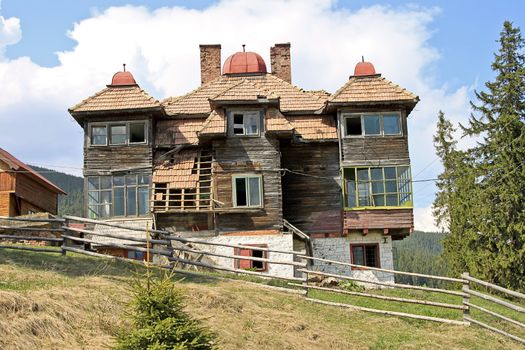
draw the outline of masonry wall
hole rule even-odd
[[[293,235],[289,234],[278,234],[274,235],[235,236],[231,235],[222,235],[213,237],[203,238],[201,240],[206,241],[231,244],[249,245],[254,244],[266,244],[269,249],[285,250],[289,251],[293,251]],[[294,277],[294,270],[293,266],[278,264],[273,264],[269,263],[267,271],[263,273],[268,275],[286,277]],[[228,255],[234,255],[235,248],[218,246],[200,245],[196,244],[197,248],[201,250]],[[231,268],[235,268],[235,261],[231,258],[226,258],[209,256],[210,259],[219,266]],[[294,257],[290,254],[285,254],[269,252],[268,259],[279,261],[287,261],[292,262]]]
[[[312,239],[314,256],[325,259],[334,260],[347,263],[351,263],[350,244],[369,243],[378,243],[379,247],[380,267],[386,269],[394,269],[393,262],[392,241],[390,236],[385,236],[380,232],[370,232],[365,236],[358,234],[351,234],[345,237],[327,238],[320,238]],[[315,270],[331,273],[350,276],[358,278],[376,281],[394,283],[394,278],[393,274],[377,271],[355,270],[348,266],[334,265],[316,261],[312,267]],[[378,287],[371,284],[366,287]],[[387,243],[383,243],[385,237]]]

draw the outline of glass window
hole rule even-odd
[[[250,136],[259,135],[260,123],[260,113],[256,111],[254,112],[236,112],[232,114],[230,122],[232,123],[231,129],[234,135],[246,135]]]
[[[397,114],[391,114],[387,115],[383,115],[383,126],[384,134],[387,135],[397,135],[401,133],[400,126],[400,116]]]
[[[117,145],[126,144],[127,133],[126,130],[126,125],[111,125],[110,128],[110,143],[113,145]]]
[[[412,206],[412,194],[410,170],[409,166],[358,168],[350,168],[344,169],[345,193],[345,204],[347,208],[370,207],[397,206]]]
[[[148,209],[149,193],[149,188],[147,187],[139,187],[138,192],[138,213],[139,215],[143,215],[147,214]]]
[[[355,244],[357,245],[351,244],[351,258],[352,264],[365,266],[370,267],[380,267],[379,260],[379,244]]]
[[[352,246],[352,263],[355,264],[360,265],[364,265],[365,263],[364,247],[362,246]]]
[[[124,216],[125,214],[125,198],[124,194],[125,188],[123,187],[117,187],[115,188],[114,189],[114,216]]]
[[[92,126],[91,131],[91,144],[94,145],[107,145],[107,133],[106,126]]]
[[[261,176],[234,176],[234,206],[239,207],[258,207],[262,206]]]
[[[129,142],[132,143],[144,143],[146,140],[145,127],[145,123],[141,122],[143,123],[130,123],[129,126]]]
[[[267,262],[263,261],[258,261],[243,259],[235,259],[234,263],[234,267],[237,269],[249,270],[262,271],[267,271],[268,266]],[[254,249],[243,249],[235,248],[234,253],[235,255],[240,256],[253,257],[255,258],[268,259],[268,252],[264,250]],[[267,248],[267,244],[262,244],[252,245],[248,245],[249,246],[259,247],[263,248]]]
[[[136,187],[127,187],[127,191],[126,206],[127,215],[132,216],[137,214],[137,191]]]
[[[356,116],[354,117],[350,117],[346,118],[346,135],[351,135],[353,136],[358,135],[362,135],[361,117],[360,116]]]
[[[259,117],[258,113],[255,114],[251,113],[253,114],[249,114],[245,115],[244,120],[245,135],[257,135],[259,131],[258,129],[259,121]]]
[[[381,133],[380,120],[380,116],[378,115],[367,115],[363,117],[364,121],[364,134],[367,135],[380,135]]]

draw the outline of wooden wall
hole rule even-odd
[[[342,225],[341,211],[342,207],[340,180],[338,144],[335,142],[298,144],[284,141],[281,145],[282,167],[311,176],[306,176],[290,173],[286,173],[282,179],[283,195],[283,215],[285,219],[303,231],[309,233],[341,233]]]
[[[264,209],[245,209],[245,212],[239,213],[237,208],[235,213],[222,213],[217,216],[217,230],[222,231],[255,230],[266,229],[281,229],[282,219],[282,204],[280,166],[279,142],[274,138],[260,137],[230,137],[226,139],[213,141],[214,158],[216,162],[214,170],[214,189],[216,194],[215,199],[224,203],[223,209],[232,208],[232,174],[262,174]]]
[[[11,200],[12,194],[9,192],[0,192],[0,216],[12,216],[16,215],[13,204]]]
[[[214,227],[209,227],[209,216],[213,214],[203,213],[155,213],[156,223],[156,227],[161,230],[178,231],[201,231],[211,229]]]
[[[15,174],[11,172],[4,172],[0,171],[0,191],[14,191],[15,189]]]
[[[396,229],[403,228],[409,230],[413,227],[414,220],[413,215],[413,210],[408,208],[409,209],[384,209],[364,210],[344,211],[344,230],[378,229]]]
[[[43,186],[28,176],[23,174],[17,174],[16,185],[16,195],[20,197],[23,201],[21,203],[22,214],[28,213],[22,211],[32,209],[39,211],[45,211],[53,214],[57,214],[57,209],[58,195],[54,192]]]

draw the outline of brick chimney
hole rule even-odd
[[[279,44],[275,44],[270,50],[271,66],[271,70],[272,74],[285,81],[291,83],[291,66],[290,47],[290,43],[281,43]]]
[[[215,79],[221,75],[221,44],[213,44],[211,45],[199,45],[200,49],[200,56],[201,78],[201,85],[205,84]]]

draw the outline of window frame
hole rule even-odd
[[[232,206],[236,208],[244,208],[248,209],[255,208],[264,208],[264,192],[263,187],[264,187],[262,174],[233,174],[232,177]],[[246,181],[246,196],[247,196],[246,200],[247,204],[243,206],[237,206],[236,179],[243,178],[247,180],[250,178],[258,178],[259,188],[259,192],[260,204],[256,206],[250,204],[250,194],[249,181]]]
[[[87,215],[90,218],[100,219],[113,218],[123,218],[146,217],[151,214],[151,207],[150,203],[151,197],[151,191],[152,175],[143,173],[135,173],[131,174],[124,174],[104,175],[86,176],[86,190],[87,196],[85,200]],[[123,215],[115,215],[115,193],[115,189],[123,189]],[[128,188],[135,188],[135,211],[137,213],[132,215],[128,214]],[[148,188],[147,203],[146,213],[140,213],[140,198],[139,194],[141,188]],[[110,191],[110,202],[101,204],[100,201],[100,193],[104,191]],[[101,207],[109,204],[109,216],[100,216],[98,211],[93,209]],[[109,177],[111,185],[109,189],[101,189],[101,177]],[[89,181],[93,178],[98,178],[98,188],[89,190]],[[91,192],[97,192],[98,194],[96,203],[90,205],[89,197]],[[140,184],[139,177],[148,175],[149,179],[148,184]],[[114,179],[117,177],[123,177],[124,183],[121,185],[115,185]],[[127,176],[135,176],[135,184],[129,185],[127,183]],[[90,215],[94,213],[94,218]]]
[[[390,111],[386,112],[364,112],[360,113],[348,112],[342,112],[341,115],[341,130],[343,138],[384,137],[396,137],[403,136],[403,128],[402,113],[398,111]],[[379,127],[380,125],[380,134],[365,134],[365,125],[364,120],[366,116],[379,116],[380,120]],[[399,133],[393,134],[384,134],[384,116],[388,116],[390,115],[396,115],[400,118],[398,118]],[[347,129],[347,124],[346,120],[352,118],[360,118],[361,126],[361,134],[357,135],[349,135]]]
[[[149,136],[148,138],[149,124],[150,126],[149,120],[127,120],[125,121],[101,122],[90,122],[88,125],[88,141],[87,146],[90,147],[125,146],[145,145],[149,144]],[[130,124],[144,124],[144,141],[140,142],[130,142]],[[123,143],[117,143],[119,144],[112,143],[111,136],[111,126],[125,126],[126,130],[126,141]],[[105,127],[106,131],[106,144],[93,144],[93,127]]]
[[[381,268],[381,264],[380,251],[379,243],[351,243],[350,246],[350,253],[351,263],[355,265],[355,260],[353,250],[353,248],[358,247],[363,247],[363,257],[365,264],[365,265],[359,265],[362,266],[364,267],[356,267],[352,266],[351,269],[354,270],[369,270],[365,267],[368,267]],[[375,266],[370,266],[366,265],[366,260],[367,262],[366,253],[366,247],[371,247],[372,245],[375,249]]]
[[[248,138],[252,138],[261,137],[262,133],[262,129],[263,123],[262,121],[263,117],[263,111],[259,109],[245,109],[241,110],[230,110],[227,112],[228,116],[228,135],[233,137]],[[245,119],[244,119],[246,115],[257,115],[257,134],[246,134],[245,123]],[[243,114],[243,134],[236,134],[234,131],[235,127],[234,120],[234,114]]]
[[[246,250],[250,251],[249,257],[254,257],[253,254],[254,250],[261,251],[262,253],[262,259],[269,259],[269,252],[266,250],[252,249],[234,248],[234,256],[242,256],[241,250],[242,251]],[[234,258],[234,268],[241,271],[241,261],[245,261],[249,262],[250,266],[248,269],[254,269],[253,264],[255,262],[260,262],[258,261],[250,260],[246,259],[242,259]],[[261,262],[263,266],[262,268],[256,268],[255,272],[267,272],[269,268],[268,266],[268,262]],[[264,248],[268,249],[268,244],[242,244],[243,246]],[[243,267],[242,270],[248,270]]]
[[[344,167],[342,169],[343,208],[346,210],[391,209],[413,209],[413,186],[411,168],[409,164],[402,164],[400,165],[364,166]],[[347,170],[354,171],[355,192],[355,207],[349,207],[347,180],[348,178],[346,172]],[[385,168],[394,168],[396,173],[395,177],[396,187],[396,192],[387,192],[386,185],[388,181],[392,181],[395,179],[386,178],[385,173]],[[366,205],[361,205],[360,203],[359,182],[368,184],[368,200],[370,204]],[[409,186],[408,191],[400,191],[401,183],[399,168],[407,168],[408,179],[404,179]],[[371,174],[371,169],[375,169],[378,168],[382,169],[382,180],[373,180]],[[359,180],[357,171],[361,169],[368,169],[368,180]],[[395,193],[397,197],[397,205],[387,205],[387,195],[392,195]],[[384,195],[384,205],[373,205],[374,201],[374,195]],[[376,183],[381,181],[383,186],[383,192],[374,194],[373,187],[373,183]],[[408,195],[408,199],[403,203],[401,203],[401,197]]]

